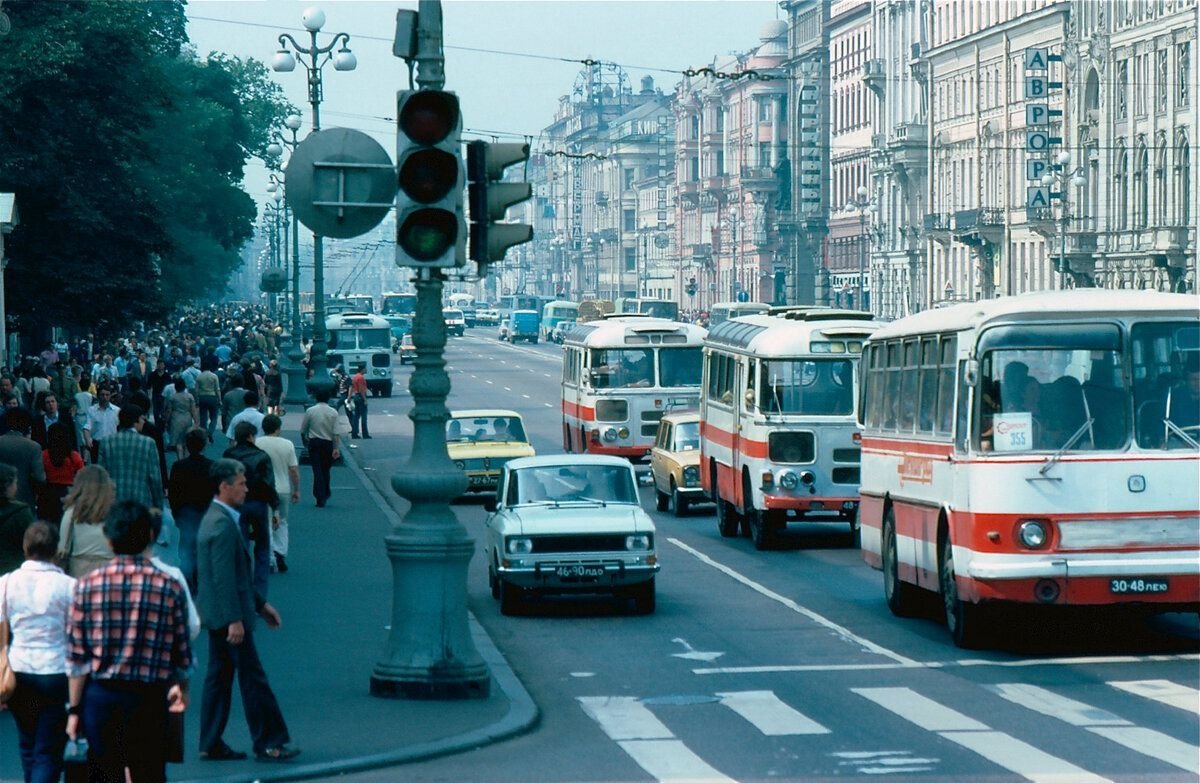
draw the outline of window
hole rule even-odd
[[[1129,164],[1127,151],[1123,140],[1118,142],[1116,165],[1113,178],[1114,182],[1116,221],[1118,230],[1125,230],[1128,226],[1128,168]]]
[[[1176,81],[1178,85],[1177,100],[1177,106],[1184,107],[1190,105],[1190,83],[1192,78],[1190,60],[1190,42],[1184,42],[1177,45]]]
[[[1195,441],[1200,418],[1200,410],[1194,390],[1198,371],[1194,358],[1200,345],[1200,332],[1194,322],[1136,324],[1132,330],[1133,401],[1137,444],[1143,448],[1193,448],[1180,434],[1180,429]]]
[[[623,190],[632,190],[636,173],[636,169],[632,168],[625,168],[623,171]]]
[[[919,369],[918,353],[919,345],[916,340],[909,340],[904,343],[904,363],[900,381],[901,394],[898,402],[897,429],[901,432],[911,432],[914,427],[916,415]]]
[[[1144,141],[1139,144],[1135,160],[1134,181],[1135,209],[1135,228],[1144,228],[1148,226],[1149,218],[1149,159],[1147,146]]]
[[[679,348],[659,348],[660,385],[664,387],[698,387],[701,382],[702,356],[702,349],[698,347]]]
[[[708,366],[708,383],[707,392],[709,400],[727,405],[732,404],[734,383],[735,361],[731,356],[714,353],[709,355]]]
[[[793,360],[765,360],[760,362],[761,371],[762,407],[768,413],[824,415],[850,415],[853,410],[853,363],[845,359],[827,359],[811,360],[797,359]]]
[[[597,388],[637,388],[653,386],[654,369],[653,351],[649,349],[593,349],[591,359],[592,387]]]
[[[1168,73],[1168,50],[1160,49],[1155,52],[1156,60],[1155,77],[1155,106],[1156,112],[1165,112],[1167,107],[1169,90]]]
[[[937,412],[938,372],[938,353],[937,338],[933,336],[921,338],[920,347],[920,369],[919,398],[917,404],[917,432],[924,434],[933,433]]]
[[[1191,189],[1190,146],[1186,137],[1181,134],[1179,146],[1179,161],[1176,168],[1177,174],[1177,191],[1179,195],[1179,225],[1186,227],[1191,226],[1191,217],[1190,203]]]
[[[1119,119],[1125,119],[1128,115],[1128,102],[1129,64],[1127,60],[1123,60],[1118,63],[1117,72],[1116,95],[1116,101],[1117,115]]]
[[[624,209],[622,215],[622,230],[625,232],[632,232],[636,231],[636,212],[632,209]]]
[[[956,349],[956,339],[952,336],[942,336],[940,344],[939,385],[936,426],[938,433],[944,435],[951,434],[954,418],[954,400]]]
[[[1147,112],[1147,102],[1146,98],[1150,85],[1148,54],[1141,54],[1136,57],[1134,78],[1135,94],[1136,101],[1135,110],[1137,116],[1145,116]]]
[[[1155,179],[1156,221],[1158,225],[1163,226],[1167,225],[1168,217],[1167,190],[1167,150],[1165,138],[1160,138],[1156,156]]]
[[[637,265],[636,247],[626,247],[624,250],[624,267],[625,271],[636,271]]]

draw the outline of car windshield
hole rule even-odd
[[[457,417],[448,420],[446,427],[446,442],[528,442],[521,419],[515,416]]]
[[[696,422],[688,422],[678,423],[675,427],[675,434],[674,451],[689,451],[698,449],[700,444],[700,426],[698,421]]]
[[[637,503],[637,493],[631,468],[624,466],[600,465],[584,465],[552,465],[523,468],[512,472],[509,478],[507,498],[510,505],[522,505],[580,501],[587,501],[607,503]]]
[[[843,359],[762,360],[760,386],[762,391],[761,408],[768,413],[824,415],[849,415],[853,409],[853,367],[851,361]]]

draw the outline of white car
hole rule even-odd
[[[498,339],[501,341],[507,341],[509,337],[510,325],[509,319],[503,319],[499,325],[498,334]]]
[[[628,460],[602,455],[548,455],[511,460],[505,464],[491,514],[487,518],[485,552],[488,559],[489,586],[504,615],[518,614],[527,600],[546,594],[606,595],[633,600],[636,612],[650,615],[656,608],[655,578],[659,568],[655,545],[655,525],[639,504],[635,471]]]

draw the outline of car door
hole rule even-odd
[[[655,444],[651,451],[651,470],[655,487],[662,492],[669,492],[669,485],[671,466],[670,451],[674,438],[672,422],[660,420]]]

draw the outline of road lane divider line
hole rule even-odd
[[[784,702],[771,691],[721,692],[714,694],[720,698],[720,703],[733,711],[753,725],[766,736],[783,736],[825,734],[832,733],[829,729],[796,710]]]
[[[531,399],[530,395],[526,394],[524,394],[521,396],[525,399]]]
[[[690,554],[701,562],[723,573],[762,595],[774,601],[832,631],[846,641],[859,645],[865,650],[888,658],[906,667],[921,667],[920,663],[858,635],[818,613],[799,604],[793,600],[777,593],[728,566],[720,563],[676,538],[667,538],[670,543]]]
[[[1200,753],[1200,748],[1157,731],[1135,725],[1123,718],[1088,704],[1074,700],[1037,686],[1023,683],[1002,683],[987,687],[1005,699],[1033,711],[1086,730],[1141,754],[1154,758],[1190,772],[1195,772]]]
[[[1107,779],[1096,775],[1003,732],[992,729],[985,724],[930,699],[907,687],[885,687],[881,688],[853,688],[852,691],[915,725],[972,751],[995,764],[1036,783],[1107,783]]]
[[[1166,680],[1155,680],[1121,681],[1110,681],[1105,684],[1120,690],[1195,714],[1200,714],[1200,691]]]
[[[512,391],[511,387],[504,386],[506,387],[503,387],[505,391],[511,392]]]

